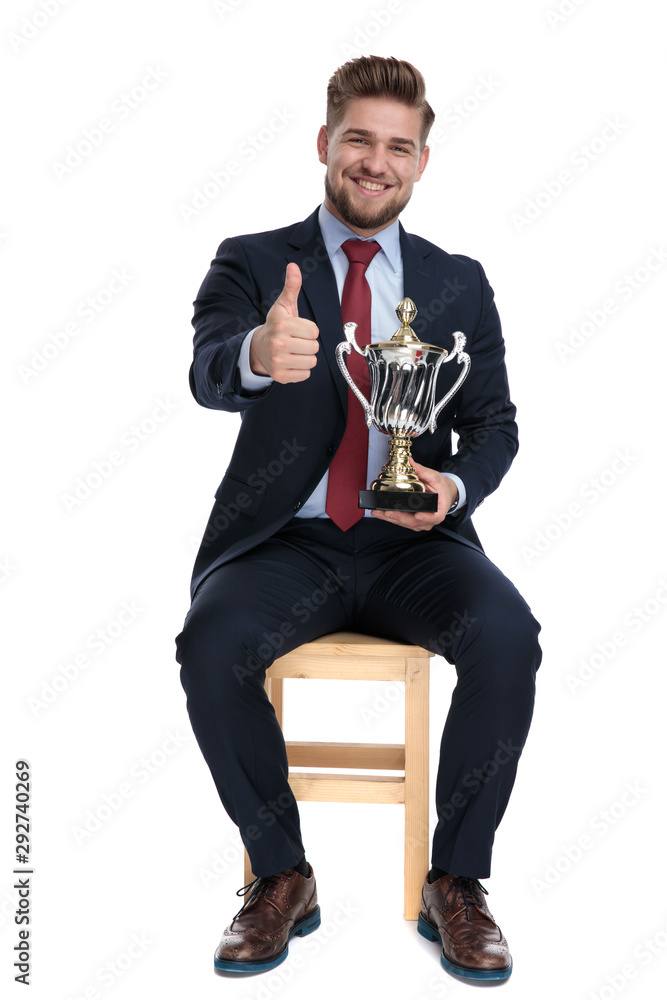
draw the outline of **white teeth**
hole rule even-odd
[[[381,184],[377,184],[364,180],[356,180],[357,184],[369,190],[374,191],[385,190],[385,185]]]

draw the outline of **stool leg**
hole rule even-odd
[[[406,662],[405,695],[405,877],[404,917],[407,921],[417,919],[421,908],[421,889],[428,870],[429,846],[428,772],[429,728],[429,659],[408,658]]]
[[[253,879],[253,874],[250,861],[249,856],[246,850],[244,850],[244,885],[249,884]]]
[[[267,679],[267,693],[276,713],[278,723],[282,728],[283,704],[283,678],[277,678],[269,676]]]

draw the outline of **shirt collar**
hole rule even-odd
[[[340,248],[343,242],[349,239],[361,239],[358,235],[331,213],[322,202],[319,211],[318,220],[327,252],[330,260]],[[378,242],[394,271],[399,270],[401,263],[401,257],[399,227],[399,222],[397,218],[392,224],[369,238]]]

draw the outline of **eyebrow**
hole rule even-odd
[[[375,139],[376,135],[373,131],[359,128],[350,128],[343,133],[343,137],[352,134]],[[407,138],[397,137],[391,137],[389,140],[390,143],[410,146],[415,150],[416,146],[413,140]]]

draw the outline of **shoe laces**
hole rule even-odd
[[[442,906],[443,913],[455,906],[459,897],[465,907],[467,920],[470,920],[470,905],[484,909],[484,902],[480,894],[488,895],[487,891],[478,880],[465,877],[457,876],[452,881],[447,892],[443,897]],[[446,902],[451,895],[451,902]]]
[[[278,885],[279,878],[284,877],[285,873],[273,874],[275,875],[257,877],[249,883],[240,888],[236,893],[237,896],[247,896],[241,908],[235,916],[234,919],[247,907],[252,903],[264,897],[272,898]]]

